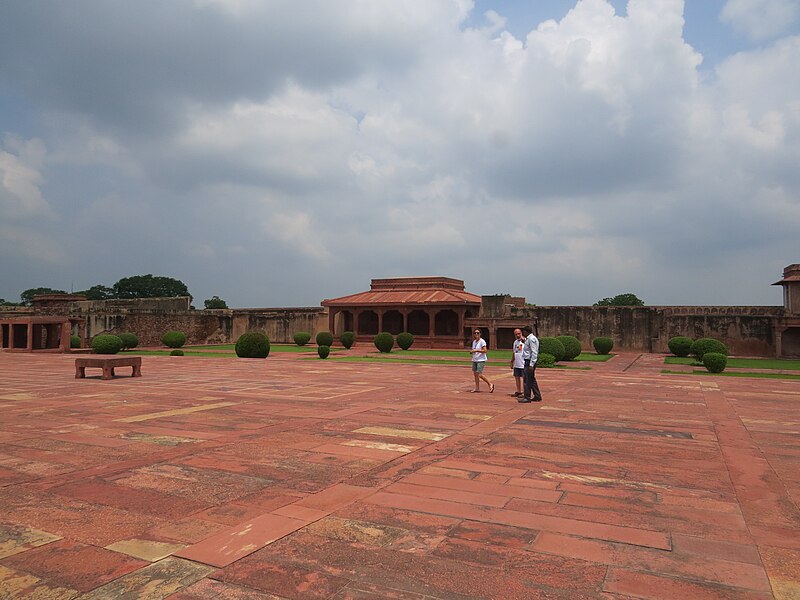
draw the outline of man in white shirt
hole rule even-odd
[[[521,329],[526,336],[522,352],[524,363],[525,374],[524,383],[524,398],[518,398],[518,402],[524,403],[533,401],[538,402],[542,401],[541,393],[537,382],[535,376],[536,363],[538,359],[539,349],[539,339],[532,333],[532,329],[528,324]]]
[[[514,330],[515,339],[512,346],[512,351],[511,366],[515,380],[516,386],[516,392],[512,395],[518,398],[523,396],[522,387],[522,381],[524,377],[524,370],[525,368],[523,356],[524,340],[521,329],[518,328]]]
[[[494,384],[482,374],[487,361],[487,356],[486,351],[487,347],[486,342],[482,339],[480,330],[476,328],[473,332],[472,349],[471,348],[472,359],[472,368],[475,384],[475,389],[471,392],[476,393],[480,391],[480,381],[481,379],[488,384],[490,393],[494,392]]]

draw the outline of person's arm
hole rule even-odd
[[[538,359],[539,349],[539,343],[538,338],[534,338],[534,340],[531,340],[531,352],[530,365],[534,365]]]

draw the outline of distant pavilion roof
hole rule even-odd
[[[772,284],[773,285],[785,285],[790,282],[795,282],[800,281],[800,264],[793,264],[786,267],[785,266],[783,279]]]
[[[329,307],[384,305],[481,305],[481,296],[466,291],[462,280],[445,277],[399,277],[397,278],[372,279],[371,290],[338,298],[324,300],[321,305]]]

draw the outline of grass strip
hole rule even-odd
[[[728,368],[743,368],[773,370],[800,370],[800,360],[790,359],[772,359],[750,358],[728,358],[727,365]],[[702,363],[691,357],[665,357],[664,364],[678,364],[702,367]]]
[[[756,378],[778,379],[789,380],[800,380],[800,374],[761,373],[759,372],[735,372],[725,371],[721,373],[713,373],[706,371],[696,369],[690,372],[682,371],[675,371],[664,369],[660,372],[665,374],[688,375],[703,375],[722,376],[733,377]]]

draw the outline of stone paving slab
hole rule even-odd
[[[800,381],[661,374],[663,356],[623,354],[585,370],[540,370],[544,403],[521,405],[508,395],[515,387],[509,369],[488,367],[498,391],[473,395],[470,367],[415,364],[338,363],[288,355],[257,359],[144,356],[143,378],[74,379],[74,356],[0,354],[0,598],[353,599],[449,599],[800,598]]]

